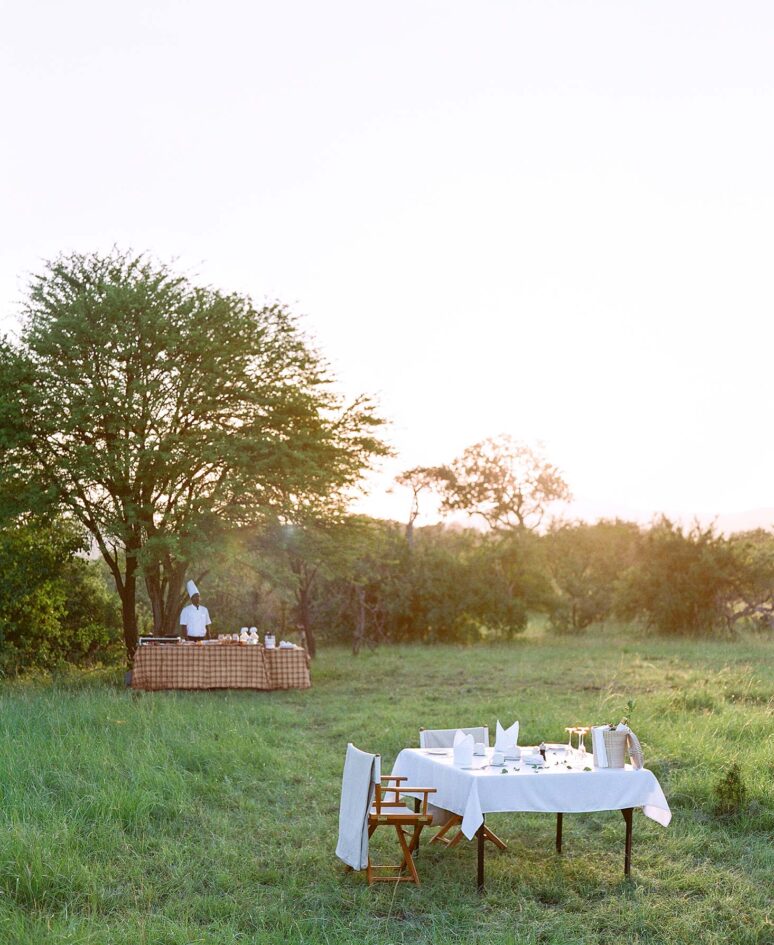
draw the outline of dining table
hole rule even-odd
[[[634,810],[641,809],[645,816],[666,827],[671,819],[671,812],[663,791],[655,775],[645,767],[636,768],[629,764],[621,768],[595,768],[591,754],[585,756],[560,744],[546,747],[544,757],[535,746],[522,748],[520,759],[495,764],[494,749],[488,747],[483,755],[474,755],[470,765],[455,764],[453,748],[405,748],[398,754],[391,774],[406,777],[408,784],[435,788],[432,805],[462,816],[461,830],[466,839],[477,839],[477,865],[476,884],[480,893],[484,888],[484,827],[486,815],[490,813],[521,812],[557,814],[556,851],[561,855],[563,818],[565,814],[620,810],[625,823],[624,875],[630,877]]]
[[[300,647],[268,647],[233,642],[209,641],[199,643],[181,642],[159,645],[148,644],[139,646],[135,653],[131,684],[133,689],[149,691],[168,690],[204,690],[227,689],[272,690],[311,688],[308,652]]]

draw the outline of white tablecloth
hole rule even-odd
[[[474,769],[468,770],[454,766],[451,749],[446,755],[430,754],[424,749],[404,749],[396,759],[392,773],[406,776],[410,786],[435,787],[438,792],[432,796],[432,804],[463,816],[462,831],[469,840],[473,838],[486,813],[505,812],[551,812],[572,813],[641,808],[646,816],[666,827],[671,821],[671,812],[661,787],[652,772],[646,769],[635,770],[629,766],[623,769],[595,769],[586,772],[577,767],[554,766],[549,752],[549,767],[536,771],[522,763],[519,772],[513,772],[514,762],[508,762],[506,775],[501,773],[501,768],[488,766],[493,749],[488,749],[485,757],[474,757]]]

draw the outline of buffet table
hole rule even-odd
[[[290,689],[305,689],[311,686],[308,655],[303,648],[265,648],[260,645],[247,645],[211,643],[203,644],[181,643],[177,645],[141,645],[135,653],[131,688],[148,691],[178,689],[188,690],[231,689],[271,690]]]

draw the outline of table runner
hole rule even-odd
[[[621,769],[568,770],[562,766],[535,771],[522,763],[520,772],[514,773],[512,761],[507,767],[508,774],[501,774],[501,767],[486,767],[494,749],[488,749],[486,757],[474,758],[474,769],[466,770],[454,766],[451,750],[445,755],[430,754],[420,749],[404,749],[397,757],[391,773],[406,776],[409,783],[438,788],[432,800],[435,805],[463,816],[462,831],[469,840],[473,838],[486,813],[505,812],[535,812],[576,813],[641,807],[646,816],[667,827],[672,815],[656,776],[647,769],[634,770],[631,766]]]
[[[306,651],[302,649],[264,650],[263,646],[209,645],[180,644],[159,646],[140,646],[135,653],[131,687],[145,690],[242,688],[260,690],[299,688],[309,688],[311,684]]]

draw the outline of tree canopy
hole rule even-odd
[[[481,517],[491,529],[525,528],[535,529],[542,523],[549,502],[570,500],[571,496],[569,488],[559,470],[544,457],[540,449],[527,445],[504,434],[497,437],[486,439],[469,447],[447,467],[440,469],[436,475],[442,500],[441,507],[443,511],[462,511]]]
[[[291,517],[338,510],[373,459],[387,451],[377,434],[380,421],[367,397],[346,404],[334,390],[329,370],[286,307],[277,304],[256,308],[249,297],[201,286],[148,257],[115,250],[107,255],[73,253],[53,260],[32,280],[24,307],[21,335],[0,343],[0,466],[3,499],[17,509],[57,507],[86,528],[110,569],[122,600],[125,643],[131,655],[136,644],[135,592],[137,579],[145,579],[157,630],[175,629],[186,569],[223,530],[257,524],[267,515]]]

